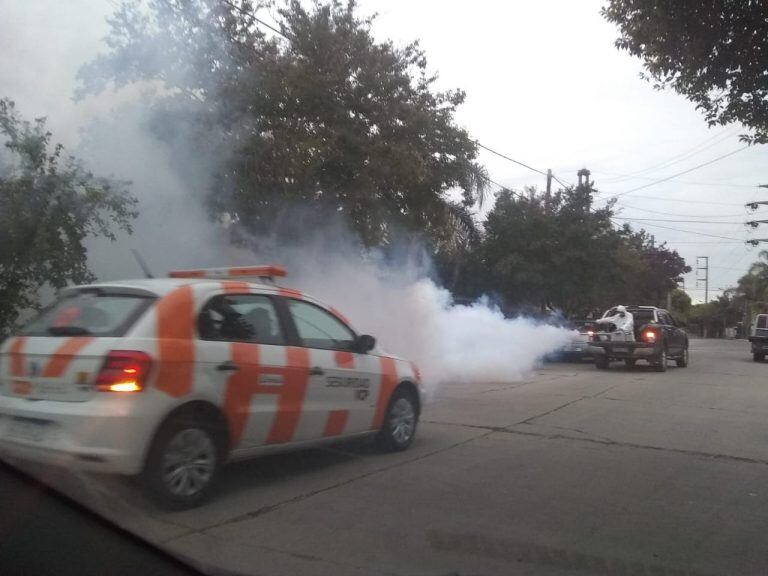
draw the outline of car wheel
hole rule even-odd
[[[765,355],[761,353],[753,353],[753,360],[756,362],[763,362],[765,358]]]
[[[605,356],[597,356],[595,359],[595,367],[598,369],[607,369],[609,366],[609,361],[607,357]]]
[[[625,364],[627,368],[631,368],[635,366],[636,365],[636,361],[637,360],[628,358],[626,359],[625,360]]]
[[[676,363],[678,367],[684,368],[688,366],[689,362],[689,351],[687,345],[684,349],[682,356],[680,358],[676,359]]]
[[[666,349],[662,349],[661,353],[657,358],[654,364],[654,367],[657,372],[664,372],[667,370],[667,366],[668,358]]]
[[[418,408],[413,393],[402,388],[395,391],[391,397],[382,428],[377,437],[377,442],[381,448],[387,451],[401,451],[407,449],[413,441],[418,423]]]
[[[218,477],[222,458],[222,443],[218,441],[214,428],[207,426],[203,423],[178,420],[171,420],[162,426],[151,446],[143,474],[143,479],[151,497],[161,505],[171,509],[183,509],[195,507],[201,503],[210,495]]]

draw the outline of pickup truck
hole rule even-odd
[[[751,350],[754,362],[762,362],[768,352],[768,314],[758,314],[751,328],[751,332],[749,339],[751,346]]]
[[[612,360],[623,360],[628,367],[634,366],[638,360],[643,360],[660,372],[666,371],[668,361],[674,359],[678,367],[686,367],[689,362],[689,342],[687,333],[677,325],[670,313],[665,310],[651,306],[636,306],[625,309],[633,316],[633,338],[628,339],[624,333],[604,329],[595,332],[591,344],[595,359],[595,366],[599,369],[606,369]]]

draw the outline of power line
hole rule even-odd
[[[690,234],[721,239],[735,241],[744,242],[736,238],[722,236],[687,230],[670,227],[656,224],[645,224],[648,226],[674,231]],[[612,216],[611,220],[615,220],[616,218]]]
[[[653,210],[639,207],[640,206],[629,205],[623,202],[617,202],[616,204],[620,207],[656,214],[670,216],[676,216],[694,218],[726,218],[741,217],[747,215],[744,213],[740,213],[724,215],[714,214],[699,215],[676,213]]]
[[[644,185],[613,195],[614,199],[655,185],[672,179],[676,177],[696,170],[733,155],[748,148],[749,144],[742,147],[698,165],[667,177],[659,179]]]
[[[488,182],[497,186],[503,190],[511,193],[521,198],[526,199],[525,195],[510,188],[500,183],[495,181],[488,176],[484,176],[484,179]]]
[[[482,144],[478,141],[475,142],[477,146],[486,150],[500,157],[519,165],[524,167],[532,171],[540,174],[547,177],[547,173],[532,167],[529,165],[520,161],[514,159],[508,156],[490,148]]]
[[[564,188],[568,188],[573,186],[571,185],[572,186],[567,185],[561,181],[558,177],[553,174],[552,176],[554,180],[555,180]]]
[[[634,199],[651,199],[689,204],[715,205],[728,206],[738,206],[742,207],[745,205],[742,203],[729,203],[712,201],[690,200],[677,199],[666,197],[661,197],[642,195],[644,196],[634,196]]]
[[[683,223],[715,224],[724,225],[743,224],[743,222],[736,222],[708,221],[700,220],[678,219],[665,219],[643,218],[634,218],[615,216],[616,219],[641,222],[660,222]]]
[[[724,187],[731,188],[743,188],[754,189],[755,185],[717,182],[703,182],[683,180],[675,180],[675,184],[698,186]],[[635,177],[631,177],[624,179],[627,180],[635,179],[640,180],[657,180],[654,177],[639,176]],[[594,174],[612,174],[598,170],[594,170]],[[605,179],[600,182],[612,184],[616,182],[611,180]]]
[[[668,159],[661,162],[637,171],[626,174],[612,174],[608,172],[602,172],[598,170],[595,172],[599,173],[617,176],[618,178],[609,179],[613,182],[616,182],[628,179],[653,179],[653,178],[637,176],[644,173],[653,172],[659,169],[667,167],[680,162],[708,149],[733,136],[739,130],[737,126],[734,128],[726,128],[689,149]],[[712,140],[716,141],[709,144]]]
[[[258,23],[286,39],[289,40],[291,39],[281,31],[273,26],[257,17],[253,12],[246,10],[240,6],[237,5],[229,0],[222,0],[223,3],[229,6],[243,14],[249,17]]]

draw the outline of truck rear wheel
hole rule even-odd
[[[756,362],[763,362],[765,358],[765,354],[761,353],[753,353],[753,360]]]
[[[661,353],[659,355],[655,360],[654,365],[655,371],[660,372],[665,372],[667,369],[667,364],[668,358],[666,349],[662,349]]]
[[[597,356],[595,360],[595,367],[598,369],[607,369],[609,366],[609,362],[607,357],[605,356]]]
[[[636,364],[636,360],[631,358],[626,358],[625,360],[625,364],[627,368],[631,368],[635,366]]]
[[[688,366],[689,362],[689,351],[687,345],[684,349],[682,354],[680,358],[676,359],[676,363],[678,367],[684,368]]]

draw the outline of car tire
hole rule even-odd
[[[602,370],[607,369],[609,366],[609,361],[607,357],[603,356],[598,356],[595,360],[595,367]]]
[[[765,358],[765,354],[759,353],[753,353],[753,360],[756,362],[763,362]]]
[[[680,358],[676,359],[676,363],[678,367],[683,368],[687,367],[689,364],[689,350],[687,345],[684,349],[682,354]]]
[[[654,362],[654,367],[655,371],[660,372],[664,372],[667,370],[667,366],[668,358],[667,351],[664,347],[661,352]]]
[[[398,388],[392,395],[384,419],[382,427],[376,438],[377,444],[384,451],[392,452],[405,450],[412,444],[418,423],[419,414],[417,401],[413,393],[405,388]]]
[[[637,360],[628,358],[626,359],[625,360],[625,364],[627,368],[631,368],[635,367],[636,363],[636,361]]]
[[[144,485],[151,498],[162,507],[174,510],[193,508],[201,504],[211,495],[219,475],[224,453],[223,445],[215,427],[185,418],[172,418],[162,425],[151,446],[142,475]]]

